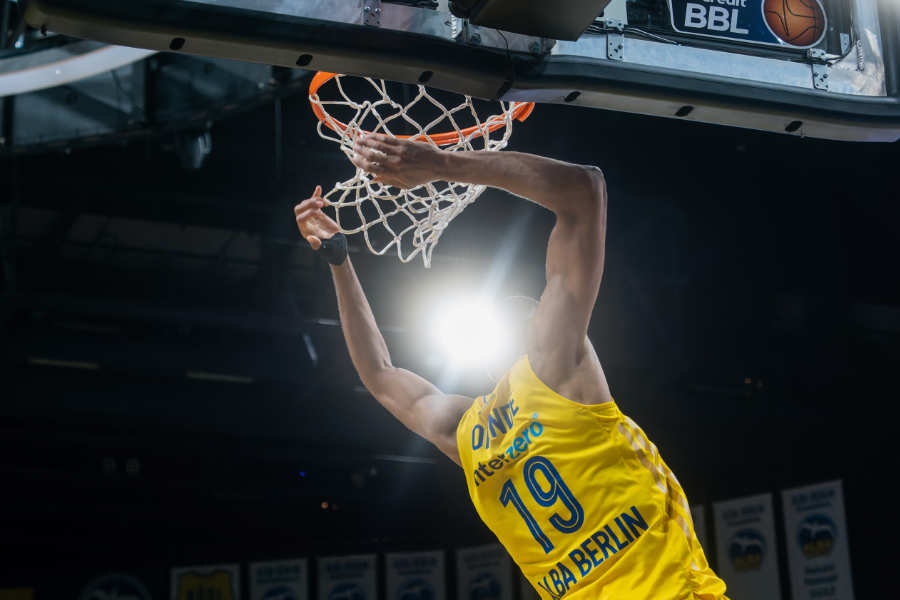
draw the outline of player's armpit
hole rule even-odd
[[[427,439],[452,460],[456,464],[460,465],[456,434],[461,418],[471,405],[474,399],[468,397],[450,394],[441,394],[423,398],[418,402],[417,410],[420,419],[427,424],[427,431],[421,435]]]
[[[405,369],[394,367],[390,367],[379,372],[369,384],[370,391],[380,403],[409,429],[429,441],[456,463],[460,464],[456,441],[456,429],[463,414],[473,402],[472,398],[444,393],[431,383],[420,376]]]

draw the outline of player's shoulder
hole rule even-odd
[[[585,346],[579,360],[573,361],[560,360],[560,357],[536,352],[529,355],[530,365],[536,377],[557,394],[576,403],[587,405],[593,405],[611,403],[613,400],[606,377],[597,355],[588,339],[585,336]]]

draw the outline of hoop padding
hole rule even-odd
[[[343,75],[320,72],[314,77],[310,87],[310,103],[319,121],[317,131],[321,138],[337,142],[348,157],[352,157],[354,140],[362,133],[377,133],[426,144],[445,151],[476,151],[501,150],[507,145],[514,120],[525,121],[535,106],[530,102],[498,102],[501,111],[484,119],[479,118],[472,98],[465,95],[457,106],[448,108],[421,85],[409,101],[403,105],[390,98],[385,81],[369,78],[354,78],[354,83],[367,82],[366,94],[376,98],[359,101],[351,99],[342,84]],[[408,189],[400,189],[372,181],[373,176],[358,168],[352,178],[338,183],[324,195],[327,210],[334,212],[334,218],[343,233],[348,235],[363,233],[368,250],[380,256],[394,249],[401,262],[408,262],[421,253],[425,268],[430,267],[432,251],[449,223],[484,192],[486,186],[444,181],[436,181]],[[320,87],[333,80],[338,100],[322,100],[319,95]],[[410,114],[423,109],[439,114],[423,126]],[[345,123],[332,116],[327,109],[342,111],[350,116]],[[400,134],[401,128],[414,132],[410,134]],[[460,121],[475,123],[469,126],[461,126]]]

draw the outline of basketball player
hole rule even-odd
[[[346,252],[346,241],[334,221],[324,214],[321,187],[294,209],[301,235],[330,261],[344,335],[354,365],[370,394],[407,427],[432,443],[464,470],[470,497],[480,517],[494,532],[542,598],[640,600],[725,599],[725,585],[709,567],[694,531],[686,497],[676,478],[639,426],[620,411],[611,394],[599,360],[586,334],[603,273],[607,199],[604,177],[598,169],[515,152],[443,152],[425,144],[366,134],[356,144],[353,163],[387,185],[409,188],[438,179],[497,187],[541,205],[555,214],[556,222],[549,239],[546,261],[546,286],[529,324],[526,348],[491,393],[474,399],[443,392],[420,376],[392,364],[390,355]]]

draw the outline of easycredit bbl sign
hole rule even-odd
[[[821,43],[827,29],[827,16],[822,0],[668,0],[673,28],[680,33],[755,44],[799,49],[812,47]]]

